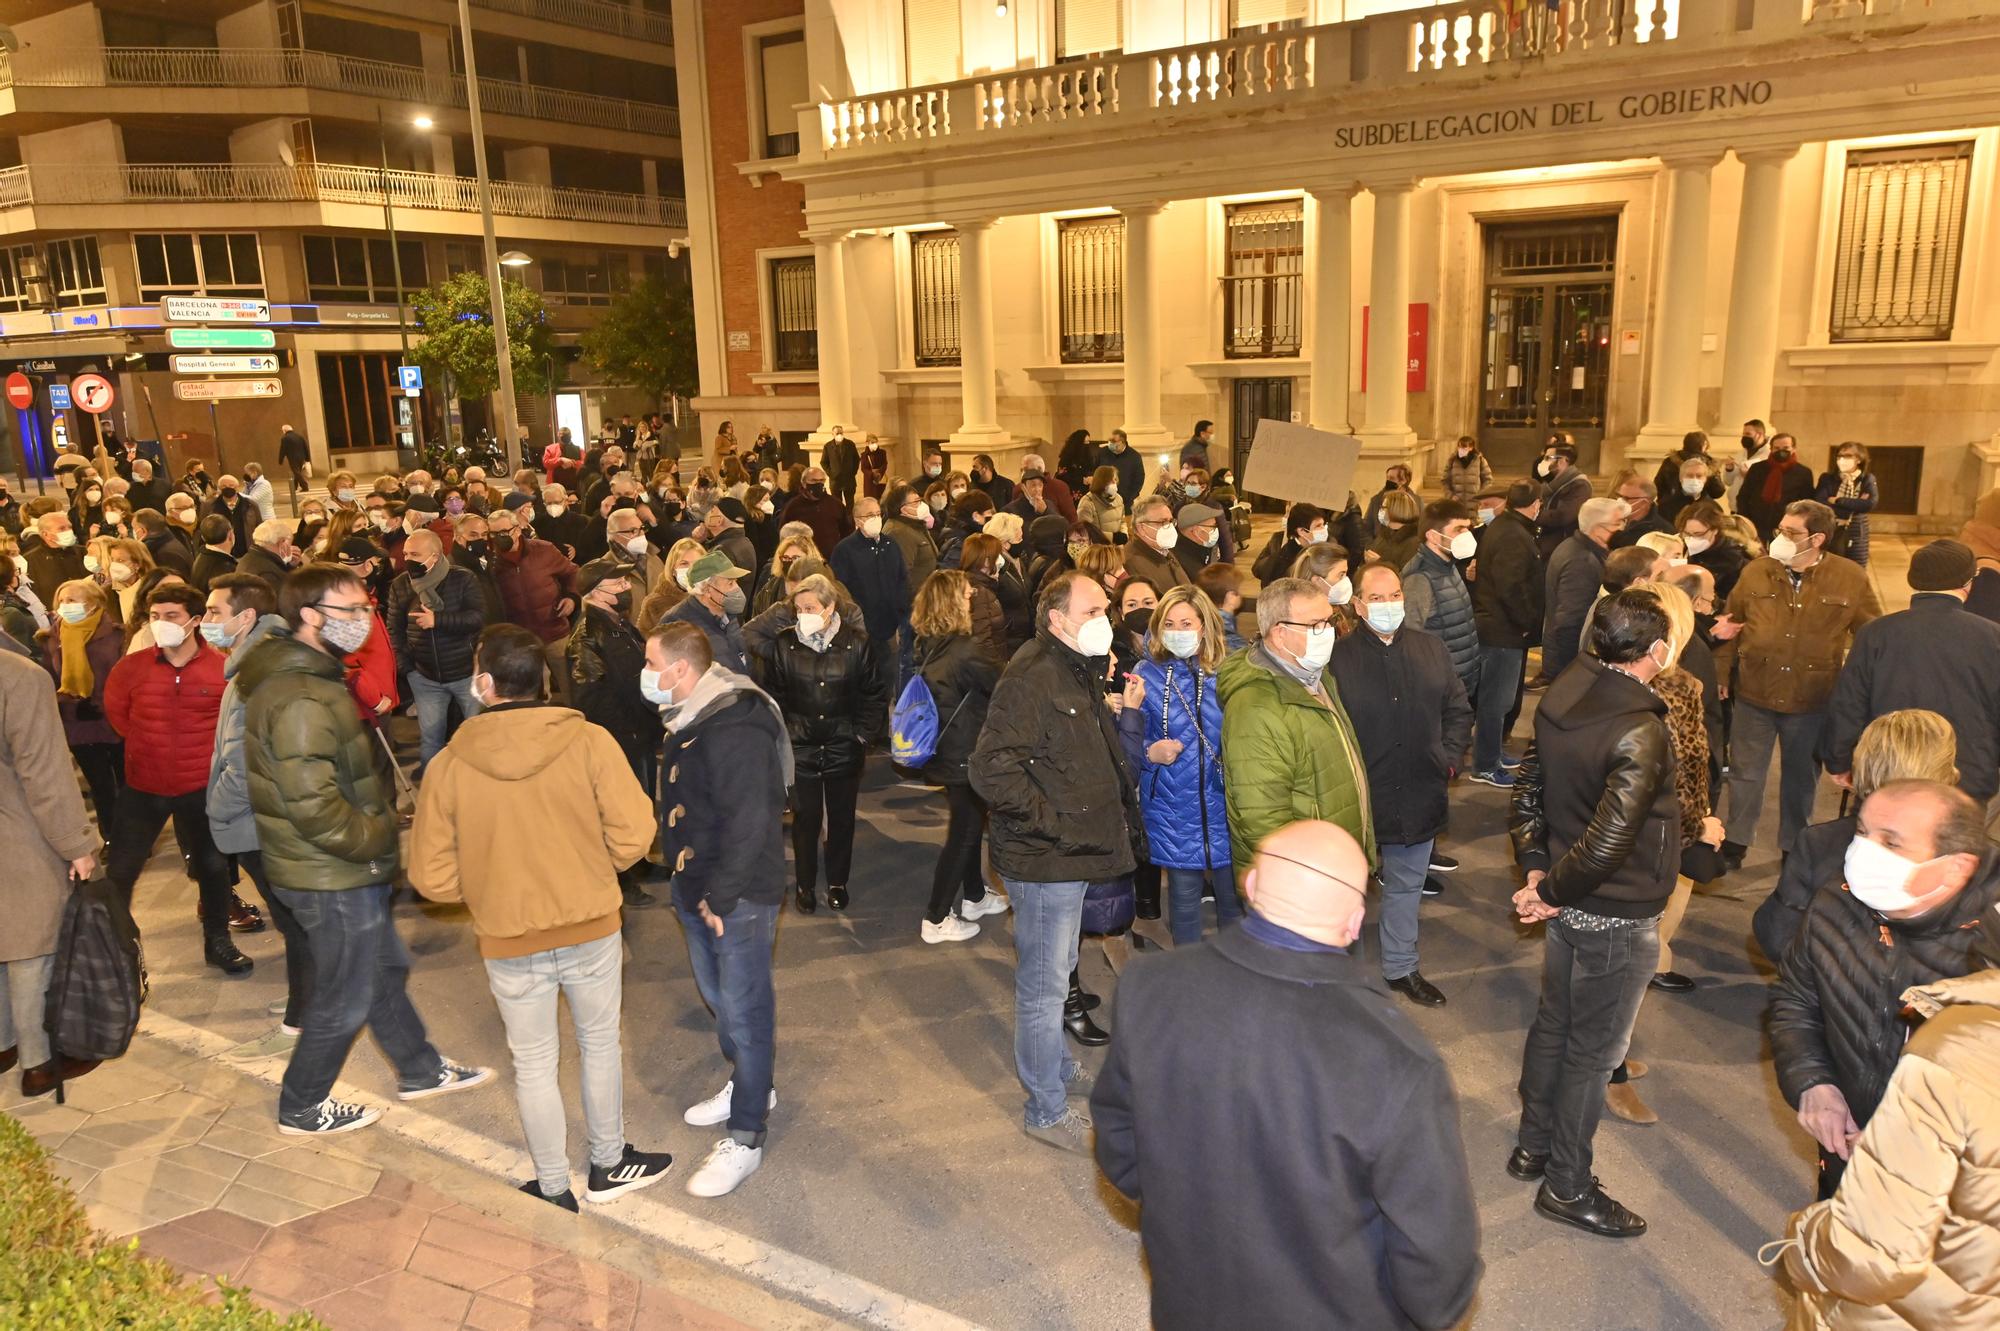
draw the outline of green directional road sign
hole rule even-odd
[[[268,349],[275,347],[275,334],[271,329],[253,328],[169,328],[168,333],[171,347],[179,349]]]

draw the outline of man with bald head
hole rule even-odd
[[[449,739],[451,707],[456,701],[462,720],[477,714],[481,708],[471,686],[475,648],[486,618],[484,599],[477,576],[446,558],[442,540],[425,526],[410,533],[403,544],[404,567],[390,587],[386,624],[400,674],[408,680],[420,727],[421,761],[426,766]]]
[[[1331,822],[1292,821],[1265,837],[1242,881],[1249,913],[1206,944],[1132,964],[1121,977],[1111,1053],[1091,1098],[1098,1161],[1112,1184],[1142,1204],[1141,1233],[1152,1273],[1152,1325],[1167,1329],[1223,1326],[1441,1328],[1455,1326],[1471,1303],[1479,1276],[1477,1220],[1450,1081],[1436,1051],[1395,1006],[1372,963],[1353,947],[1363,928],[1369,857],[1349,832]]]

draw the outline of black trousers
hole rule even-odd
[[[205,805],[206,790],[200,789],[177,796],[156,795],[128,787],[119,796],[117,821],[110,842],[107,873],[129,906],[138,877],[142,873],[162,829],[171,821],[177,842],[198,885],[203,935],[209,941],[227,938],[231,900],[229,860],[217,849],[210,832]]]
[[[822,816],[824,809],[826,876],[828,885],[846,887],[849,880],[861,770],[850,773],[824,776],[797,775],[793,792],[794,817],[792,831],[796,881],[803,888],[817,887]]]
[[[249,876],[266,904],[267,912],[282,938],[287,985],[287,1000],[282,1024],[295,1030],[302,1028],[306,999],[311,989],[313,971],[309,940],[297,917],[272,889],[263,867],[260,850],[240,853],[233,857],[237,865]]]
[[[100,831],[108,836],[116,826],[119,797],[124,789],[124,756],[122,743],[79,744],[72,748],[72,753],[82,773],[97,815]]]
[[[987,888],[984,874],[982,848],[986,811],[984,804],[969,784],[951,784],[944,787],[949,809],[949,822],[934,872],[932,890],[925,918],[933,924],[942,922],[952,911],[959,900],[978,901],[984,898]]]

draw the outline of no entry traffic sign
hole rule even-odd
[[[99,414],[109,410],[115,400],[115,390],[110,381],[101,375],[94,373],[86,373],[73,376],[70,382],[70,393],[77,406],[87,412]]]
[[[8,375],[5,381],[5,393],[7,401],[14,407],[24,410],[32,406],[34,398],[34,390],[32,382],[21,372],[13,372]]]

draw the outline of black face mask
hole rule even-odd
[[[1139,608],[1129,611],[1123,618],[1123,626],[1127,632],[1142,638],[1149,631],[1150,622],[1154,612],[1152,608]]]
[[[489,546],[488,541],[481,539],[466,542],[466,549],[471,556],[476,559],[482,559],[486,556]]]
[[[493,551],[503,554],[512,551],[516,540],[512,533],[494,533],[490,539],[490,545]]]
[[[808,494],[815,498],[825,497],[826,489],[824,483],[812,482],[806,485],[806,489]]]
[[[1760,445],[1754,436],[1746,434],[1741,437],[1741,447],[1746,454],[1755,453]]]

